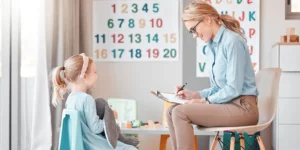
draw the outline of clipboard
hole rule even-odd
[[[152,94],[156,96],[160,99],[165,101],[166,102],[172,103],[175,104],[183,104],[187,101],[183,99],[179,99],[174,93],[164,93],[157,91],[158,92],[151,91]],[[170,95],[174,95],[174,98],[171,97],[170,99]],[[164,96],[165,95],[167,96]]]

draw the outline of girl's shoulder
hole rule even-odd
[[[68,98],[69,99],[78,99],[76,100],[80,99],[82,101],[87,101],[94,100],[94,98],[90,95],[84,92],[71,92]]]
[[[82,92],[71,92],[68,97],[66,103],[66,108],[80,110],[84,110],[86,108],[90,108],[90,107],[94,108],[95,106],[95,102],[94,98],[90,95],[86,93]]]

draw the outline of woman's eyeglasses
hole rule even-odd
[[[196,32],[196,27],[202,22],[202,18],[195,26],[191,28],[189,32],[190,34],[194,34],[198,35],[197,30]]]

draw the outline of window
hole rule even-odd
[[[10,116],[8,115],[10,112],[9,101],[10,103],[10,75],[9,71],[10,67],[9,60],[10,62],[10,57],[8,57],[10,52],[10,47],[9,49],[10,43],[10,21],[10,17],[9,17],[10,7],[6,7],[10,5],[10,1],[8,0],[0,0],[0,149],[3,150],[9,149],[10,133],[9,135],[10,127]]]
[[[293,20],[300,20],[300,0],[286,0],[285,3],[286,8],[285,12],[286,16],[285,14],[285,19],[290,20],[290,19]]]
[[[35,75],[36,60],[37,56],[38,44],[38,31],[38,21],[39,15],[38,10],[39,3],[34,0],[26,1],[22,0],[21,3],[21,14],[20,20],[21,36],[21,78],[28,77],[34,77]]]
[[[19,0],[20,4],[20,43],[21,53],[20,73],[21,81],[20,79],[19,98],[19,108],[18,115],[20,119],[17,120],[18,124],[18,135],[19,141],[14,143],[20,143],[20,145],[16,146],[16,149],[23,149],[27,150],[32,149],[31,144],[32,138],[28,138],[28,135],[31,135],[32,129],[27,126],[32,126],[32,122],[33,118],[32,111],[33,110],[35,86],[36,73],[37,55],[39,47],[40,32],[39,23],[39,18],[41,17],[40,10],[41,12],[40,4],[41,6],[40,0]]]
[[[300,0],[292,0],[291,7],[291,12],[300,12]]]
[[[0,1],[0,97],[2,100],[2,84],[1,80],[2,74],[2,9],[1,11],[2,5],[1,6],[2,2],[1,0]],[[2,133],[2,126],[1,121],[2,123],[1,111],[0,114],[0,133]],[[2,146],[2,136],[0,136],[0,150]],[[0,109],[2,104],[2,102],[0,99]]]
[[[2,76],[2,11],[0,10],[0,79]],[[0,1],[0,8],[2,7],[1,2],[1,0]],[[1,94],[1,90],[0,92]]]
[[[39,44],[40,32],[39,28],[40,6],[39,0],[0,0],[0,150],[15,149],[20,149],[24,150],[31,149],[31,130],[33,114],[32,113],[34,101],[34,86],[37,55]]]

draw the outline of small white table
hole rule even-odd
[[[121,132],[124,134],[148,134],[165,135],[169,135],[170,133],[168,128],[121,128]],[[211,145],[212,141],[213,141],[216,134],[216,132],[205,132],[201,131],[194,127],[194,135],[205,136],[209,136],[209,148]],[[221,148],[218,143],[216,150],[221,150]],[[219,135],[221,137],[223,136],[223,132],[220,132]]]
[[[169,129],[167,128],[121,128],[121,132],[124,134],[151,134],[166,135],[170,134]],[[195,129],[194,130],[194,135],[210,136],[214,136],[217,134],[214,132],[205,132]],[[220,135],[224,134],[220,132],[219,135]]]

